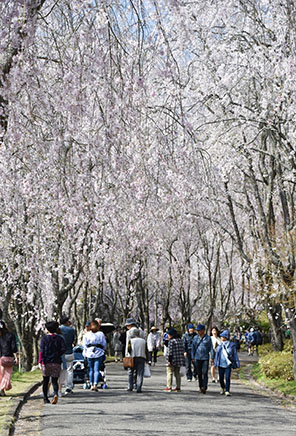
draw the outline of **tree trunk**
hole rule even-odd
[[[282,312],[282,308],[280,304],[271,303],[267,303],[265,307],[268,317],[270,323],[271,333],[271,340],[274,352],[275,351],[282,351],[284,346],[283,337],[281,329],[282,324],[283,326]]]

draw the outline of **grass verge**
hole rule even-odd
[[[9,413],[10,409],[12,406],[15,399],[22,396],[22,394],[28,390],[31,385],[41,380],[42,376],[40,370],[35,370],[35,371],[23,373],[17,371],[13,373],[12,378],[12,389],[6,392],[6,397],[0,397],[0,434],[1,434],[6,417],[7,413]]]
[[[290,381],[285,380],[280,378],[276,379],[272,379],[265,376],[260,367],[260,363],[257,363],[252,366],[251,370],[251,374],[252,378],[256,380],[259,383],[264,385],[268,388],[281,394],[292,396],[296,398],[296,380]]]

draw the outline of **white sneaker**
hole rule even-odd
[[[225,394],[227,396],[231,396],[230,392],[226,391]]]
[[[223,395],[225,394],[225,390],[223,389],[221,389],[220,394]]]
[[[58,397],[61,398],[62,396],[62,392],[60,391],[58,391]]]

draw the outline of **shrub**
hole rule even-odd
[[[281,379],[285,380],[290,381],[294,380],[293,361],[293,357],[291,352],[282,351],[284,352],[272,352],[265,355],[260,358],[259,363],[261,369],[265,376],[269,378],[276,379]]]
[[[265,344],[264,344],[260,346],[259,347],[259,352],[260,356],[264,356],[268,354],[272,353],[273,349],[272,350],[272,345],[271,343],[267,343]]]

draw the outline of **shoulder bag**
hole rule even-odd
[[[134,358],[129,356],[127,356],[123,358],[123,366],[125,369],[130,368],[130,369],[134,368]]]

